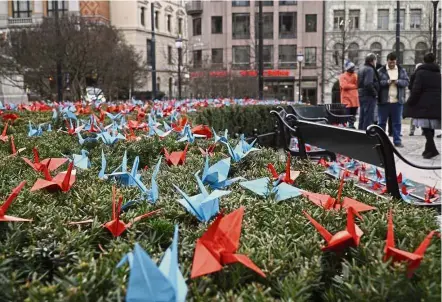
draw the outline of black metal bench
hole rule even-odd
[[[442,168],[439,166],[422,166],[411,162],[401,155],[391,142],[386,134],[379,126],[373,125],[367,128],[366,132],[353,129],[338,127],[330,125],[315,123],[300,119],[290,114],[285,117],[285,120],[293,120],[292,126],[284,122],[287,131],[298,138],[299,148],[299,156],[304,159],[308,159],[309,155],[305,150],[306,143],[325,149],[330,152],[341,154],[360,161],[383,168],[385,172],[385,176],[387,192],[395,198],[400,199],[402,198],[397,180],[397,174],[394,155],[398,156],[402,161],[411,166],[418,169],[431,170],[437,170]]]
[[[349,122],[354,122],[355,120],[354,116],[345,114],[342,114],[346,111],[342,110],[346,108],[341,104],[326,104],[328,105],[306,106],[297,106],[289,105],[289,107],[297,118],[306,121],[317,122],[331,124],[345,124]]]

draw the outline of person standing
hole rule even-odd
[[[359,125],[358,128],[360,130],[366,130],[374,121],[374,113],[378,97],[379,89],[379,77],[377,72],[375,68],[376,64],[376,54],[371,53],[366,56],[365,60],[365,64],[359,69],[358,74],[358,91],[360,107]]]
[[[340,87],[340,100],[342,104],[346,105],[347,110],[349,115],[351,115],[355,117],[359,106],[358,86],[358,82],[357,75],[355,72],[355,65],[351,61],[347,61],[344,65],[345,72],[341,75],[339,79]],[[355,128],[354,124],[354,120],[349,122],[349,128]]]
[[[415,67],[415,71],[410,77],[409,85],[408,88],[410,91],[411,93],[413,85],[415,77],[415,75],[418,69],[422,64],[423,63],[417,63]],[[414,121],[411,117],[410,124],[410,131],[409,136],[414,136],[414,134],[416,126],[414,125]]]
[[[435,157],[439,154],[434,141],[435,129],[441,129],[441,76],[440,67],[435,62],[436,58],[433,53],[429,53],[424,56],[424,62],[415,73],[415,77],[410,97],[407,102],[408,116],[414,118],[414,125],[417,127],[421,127],[426,139],[425,149],[422,154],[423,158],[428,159]]]
[[[393,142],[396,147],[403,147],[401,140],[401,123],[402,119],[403,105],[405,102],[405,90],[409,84],[409,79],[405,69],[398,65],[397,64],[397,58],[395,53],[390,53],[387,57],[387,64],[378,70],[380,82],[380,90],[378,106],[378,119],[379,125],[385,132],[388,118],[390,115],[392,122]]]

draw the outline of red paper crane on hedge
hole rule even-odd
[[[27,148],[21,148],[17,150],[15,144],[14,140],[14,136],[12,135],[8,138],[10,138],[10,142],[11,154],[10,156],[15,156],[19,153],[25,150]]]
[[[36,147],[33,148],[34,161],[33,163],[30,159],[23,157],[21,158],[36,171],[39,172],[43,172],[43,166],[46,166],[47,168],[50,172],[55,170],[69,160],[66,158],[51,158],[45,159],[41,161],[40,160],[38,151]]]
[[[275,168],[274,168],[273,164],[269,163],[268,166],[267,166],[272,175],[274,180],[279,180],[279,182],[284,182],[288,184],[293,184],[297,177],[299,176],[300,172],[291,170],[291,158],[290,153],[287,153],[287,157],[285,173],[278,174]]]
[[[200,151],[203,157],[209,156],[211,157],[213,156],[215,152],[214,151],[216,147],[216,144],[213,144],[209,145],[209,147],[205,149],[205,150],[200,147],[199,148]]]
[[[163,148],[163,153],[164,151],[166,161],[169,166],[172,165],[176,166],[179,165],[183,165],[185,162],[188,146],[190,144],[186,144],[186,146],[184,150],[182,151],[176,151],[169,154],[169,152],[165,149],[167,148]]]
[[[42,165],[43,172],[45,176],[45,179],[38,179],[33,186],[30,191],[33,192],[42,189],[46,189],[50,191],[61,191],[66,192],[70,190],[76,179],[76,171],[72,169],[74,164],[73,161],[69,164],[67,171],[59,173],[53,179],[50,174],[46,165]],[[49,160],[48,166],[50,166],[50,162]]]
[[[222,212],[218,215],[214,222],[210,225],[205,233],[197,240],[192,267],[191,278],[194,278],[215,272],[220,271],[225,265],[239,262],[251,269],[264,278],[265,274],[245,255],[236,253],[239,247],[239,242],[241,231],[241,226],[244,213],[244,206],[240,208],[225,216]]]
[[[8,196],[5,202],[0,207],[0,222],[30,222],[33,220],[31,219],[25,219],[17,217],[5,215],[9,207],[14,200],[15,200],[19,193],[26,183],[26,181],[22,181],[17,187],[13,189],[12,193]]]
[[[353,207],[358,213],[361,212],[377,209],[374,207],[370,206],[348,197],[344,197],[341,203],[342,192],[344,184],[344,179],[342,176],[340,183],[338,191],[337,198],[334,198],[329,195],[325,194],[314,193],[306,191],[302,191],[303,195],[315,204],[327,210],[340,210],[338,209]]]
[[[356,247],[360,244],[360,239],[363,234],[362,230],[356,225],[354,219],[354,215],[358,216],[362,221],[362,218],[354,208],[350,207],[347,210],[347,223],[346,230],[340,231],[333,235],[329,232],[319,223],[304,211],[304,214],[317,230],[320,234],[326,241],[327,245],[321,248],[324,251],[333,251],[337,253],[341,252],[345,249],[349,247]]]
[[[415,270],[419,267],[422,260],[423,260],[424,254],[426,250],[430,244],[432,238],[437,232],[432,230],[425,238],[416,250],[412,253],[401,250],[395,248],[394,237],[392,210],[390,210],[388,216],[388,229],[387,234],[386,245],[384,249],[384,261],[392,258],[393,262],[397,262],[404,261],[408,262],[407,275],[410,278],[413,274]]]

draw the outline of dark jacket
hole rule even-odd
[[[415,78],[416,73],[418,69],[418,67],[413,74],[411,74],[409,82],[408,88],[411,92]]]
[[[407,102],[408,110],[407,116],[415,118],[441,119],[441,75],[439,66],[435,64],[424,64],[419,67],[415,73],[415,78],[410,97]]]
[[[378,95],[380,86],[379,85],[379,78],[378,74],[376,70],[372,65],[368,64],[364,64],[358,71],[358,88],[359,98],[370,97],[378,98]]]
[[[379,104],[383,104],[388,103],[389,99],[389,86],[388,82],[390,79],[387,69],[386,65],[383,65],[378,71],[380,83],[380,90],[378,102]],[[409,79],[407,73],[405,69],[398,65],[397,64],[398,70],[398,78],[397,82],[398,96],[398,101],[401,105],[405,103],[405,91],[409,83]]]

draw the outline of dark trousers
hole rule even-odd
[[[374,121],[374,113],[376,105],[376,98],[372,97],[365,96],[360,98],[360,112],[358,129],[361,130],[366,130],[368,126],[372,125]]]
[[[393,135],[393,131],[392,118],[391,113],[388,117],[388,135],[391,136]]]
[[[422,130],[425,136],[426,140],[425,148],[424,153],[438,153],[434,140],[435,131],[434,129],[426,128],[422,128]]]
[[[378,118],[379,126],[386,132],[386,126],[388,117],[391,116],[392,127],[391,127],[393,134],[393,141],[395,145],[401,144],[401,136],[400,138],[402,115],[403,105],[399,103],[389,103],[385,104],[378,104]]]
[[[356,113],[357,115],[358,107],[347,107],[346,110],[347,108],[347,113],[348,115],[352,115],[354,118],[354,120],[353,121],[349,121],[348,126],[348,127],[353,128],[354,128],[354,124]]]

